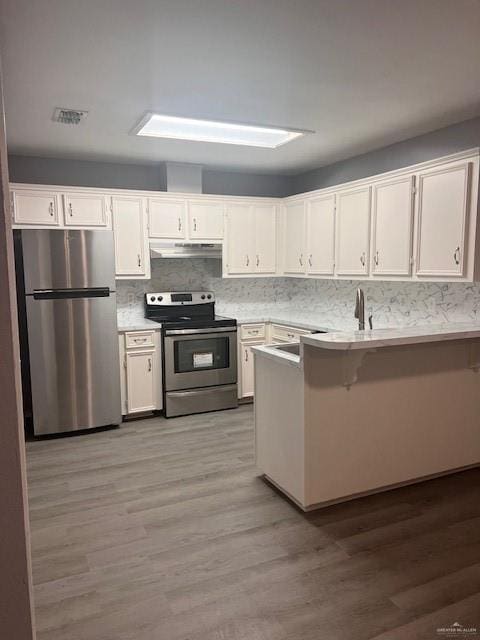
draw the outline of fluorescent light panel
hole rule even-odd
[[[306,131],[282,129],[278,128],[210,121],[170,116],[153,113],[149,113],[141,122],[136,131],[136,135],[216,143],[272,148],[278,147],[304,135]]]

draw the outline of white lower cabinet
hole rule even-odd
[[[122,415],[128,415],[157,410],[161,410],[163,405],[162,385],[161,350],[160,331],[130,331],[119,334],[122,390]]]
[[[240,382],[239,392],[240,390],[239,398],[245,398],[252,397],[254,394],[254,356],[251,347],[264,344],[264,340],[250,340],[249,342],[241,341],[239,350],[240,374],[239,376]]]
[[[116,277],[120,279],[150,279],[150,262],[148,240],[146,230],[146,217],[143,197],[115,196],[112,198],[113,220],[113,227],[115,243],[115,255]]]

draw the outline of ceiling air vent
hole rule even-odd
[[[71,109],[61,108],[56,108],[53,115],[53,121],[56,122],[69,125],[77,125],[87,117],[88,111],[82,110]]]

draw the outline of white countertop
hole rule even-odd
[[[347,350],[370,349],[433,342],[448,341],[462,339],[480,338],[480,323],[448,323],[450,324],[431,325],[400,328],[394,328],[359,331],[346,331],[307,335],[300,338],[303,344],[320,348],[332,350]]]
[[[161,329],[161,323],[146,319],[139,319],[137,320],[133,320],[131,324],[122,322],[118,324],[118,332],[150,330],[157,330]]]

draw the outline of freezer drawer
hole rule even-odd
[[[34,429],[35,435],[50,434],[121,423],[121,411],[118,339],[117,334],[115,293],[101,297],[80,297],[53,299],[46,298],[36,299],[32,296],[27,296],[26,301]]]

